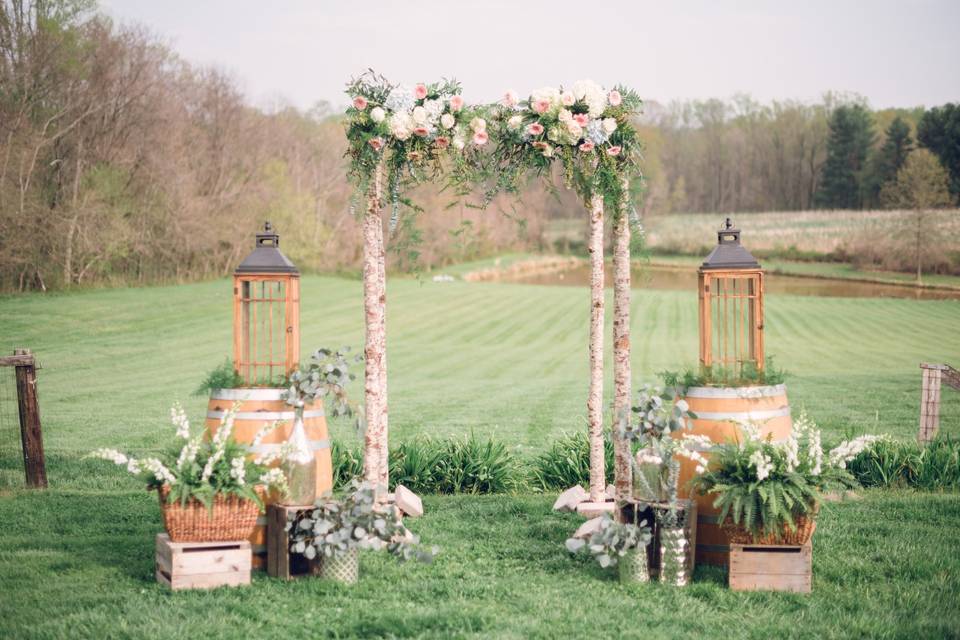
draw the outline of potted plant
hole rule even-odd
[[[315,507],[292,515],[287,525],[291,552],[301,554],[314,563],[317,571],[322,577],[348,584],[355,584],[359,578],[359,551],[364,550],[385,550],[401,560],[432,561],[438,549],[425,550],[420,544],[419,538],[404,526],[397,506],[376,501],[372,485],[353,480],[348,493],[340,499],[329,496],[318,500]]]
[[[608,514],[604,514],[597,527],[586,539],[575,537],[569,538],[566,542],[566,548],[573,554],[584,551],[593,556],[602,567],[618,566],[621,584],[649,582],[649,573],[646,548],[651,540],[651,531],[644,520],[637,524],[615,522]]]
[[[815,520],[823,491],[852,488],[857,482],[846,469],[846,463],[870,446],[881,437],[866,435],[840,444],[825,455],[821,443],[821,435],[815,424],[802,412],[789,438],[780,443],[762,435],[756,425],[740,424],[738,438],[713,447],[710,468],[692,480],[693,487],[702,494],[716,496],[712,504],[718,509],[721,526],[731,542],[741,544],[770,545],[803,545],[809,541],[815,529]]]
[[[693,501],[678,499],[680,459],[688,459],[701,468],[708,462],[701,451],[709,440],[699,435],[679,432],[689,428],[690,420],[696,417],[689,409],[686,402],[678,398],[675,389],[645,385],[639,392],[631,414],[622,417],[619,425],[620,435],[630,441],[636,453],[631,459],[634,480],[632,512],[635,516],[650,511],[653,519],[655,547],[650,558],[661,581],[679,586],[686,584],[691,577],[693,565],[692,518],[695,514]]]
[[[244,540],[248,538],[256,525],[257,514],[263,509],[263,495],[272,489],[282,493],[287,489],[284,477],[278,468],[271,470],[247,459],[247,450],[232,437],[236,406],[225,414],[215,435],[206,439],[204,429],[193,436],[187,416],[178,403],[171,410],[171,418],[176,430],[177,446],[160,457],[133,458],[114,449],[98,449],[89,456],[111,461],[146,481],[149,490],[158,490],[165,528],[173,542],[198,542]],[[276,424],[265,426],[256,437],[257,442]]]

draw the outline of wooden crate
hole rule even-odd
[[[172,590],[191,589],[207,589],[222,586],[238,586],[250,584],[251,570],[251,547],[249,541],[207,542],[203,543],[185,542],[179,543],[171,541],[166,533],[156,535],[156,578],[159,583],[169,586]]]
[[[812,548],[809,542],[802,546],[780,545],[750,545],[730,544],[729,586],[732,590],[741,591],[766,590],[810,593],[812,589]]]
[[[286,530],[286,523],[298,513],[313,508],[312,506],[292,506],[272,504],[268,506],[267,517],[267,572],[269,576],[287,580],[311,574],[312,567],[308,560],[301,554],[291,554],[289,550],[289,536]]]

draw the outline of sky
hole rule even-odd
[[[815,102],[826,91],[854,92],[867,98],[873,108],[928,106],[960,101],[960,1],[814,0],[775,2],[703,0],[670,2],[583,0],[488,0],[484,2],[464,0],[353,0],[333,2],[324,0],[101,0],[101,9],[120,23],[143,25],[191,62],[222,68],[236,79],[251,103],[268,109],[291,104],[305,109],[320,101],[344,105],[343,87],[348,79],[370,67],[399,83],[429,82],[448,77],[461,81],[467,101],[494,102],[509,88],[525,94],[540,86],[569,85],[580,79],[592,79],[608,87],[620,83],[634,88],[644,99],[667,103],[673,100],[725,98],[744,92],[761,101],[792,99]]]

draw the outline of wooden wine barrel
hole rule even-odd
[[[290,437],[295,416],[294,410],[281,399],[282,388],[239,388],[234,389],[216,389],[211,391],[206,419],[206,428],[211,435],[215,433],[223,416],[236,402],[241,402],[235,417],[233,435],[238,442],[250,444],[261,428],[278,420],[283,422],[264,437],[261,444],[251,450],[251,456],[279,448]],[[316,491],[318,496],[332,488],[332,466],[330,442],[322,400],[304,407],[304,425],[308,441],[315,454],[317,470],[316,477]],[[253,565],[257,568],[266,568],[266,530],[267,520],[265,512],[258,517],[257,526],[250,539],[253,551]]]
[[[730,388],[710,387],[689,387],[684,397],[693,413],[697,415],[690,430],[682,430],[677,434],[680,438],[684,432],[708,436],[713,442],[720,443],[739,437],[738,423],[752,423],[759,427],[762,437],[771,434],[774,441],[781,441],[788,438],[792,429],[792,420],[785,385]],[[682,498],[692,497],[698,504],[698,514],[696,562],[726,566],[729,556],[729,542],[719,525],[717,509],[713,507],[714,495],[692,495],[688,482],[696,475],[694,462],[678,456],[680,467],[678,495]]]

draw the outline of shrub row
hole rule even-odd
[[[471,436],[447,439],[420,438],[401,443],[390,451],[390,486],[401,484],[420,494],[484,494],[526,491],[545,492],[565,489],[576,484],[587,487],[589,483],[589,446],[586,434],[573,432],[556,440],[543,452],[532,458],[515,456],[502,442]],[[847,466],[864,487],[909,487],[927,490],[960,489],[960,442],[947,438],[941,438],[924,447],[915,443],[879,442],[873,450],[862,453]],[[336,488],[344,487],[351,478],[362,475],[362,453],[359,447],[351,449],[335,443],[332,450],[334,482]],[[605,444],[607,483],[613,482],[613,446],[608,439]]]

